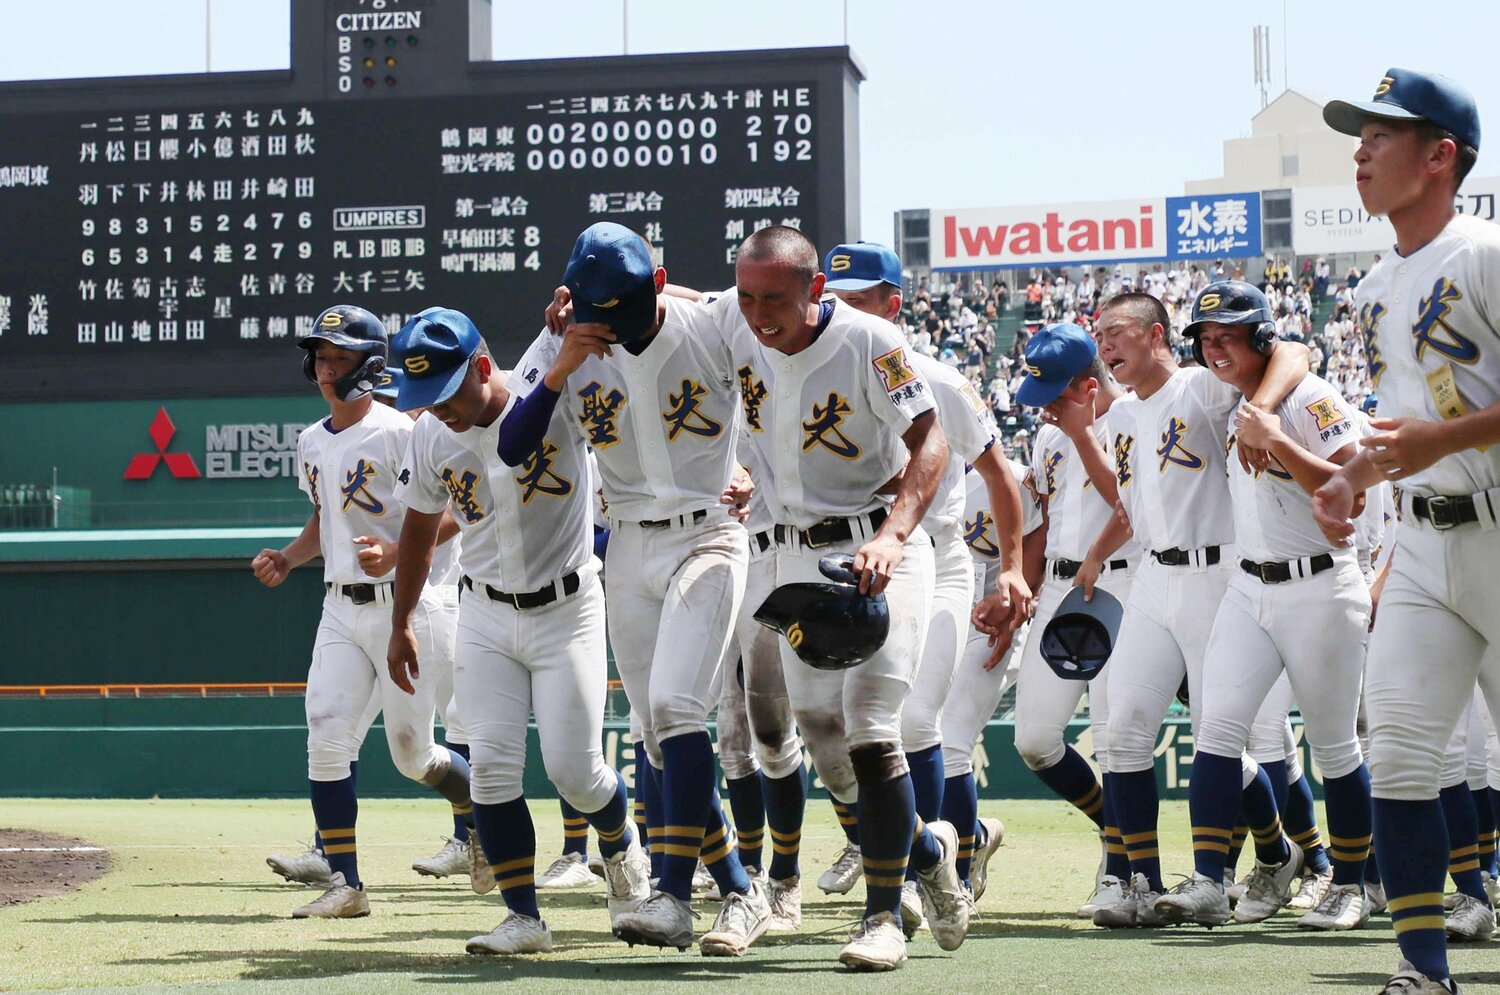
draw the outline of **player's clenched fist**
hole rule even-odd
[[[420,675],[417,638],[409,622],[403,625],[393,625],[392,635],[389,643],[387,660],[389,673],[393,682],[406,693],[410,695],[415,694],[414,682]]]
[[[384,577],[395,567],[397,552],[397,543],[383,543],[378,537],[368,536],[358,536],[351,541],[362,548],[356,554],[359,565],[365,574],[372,577]]]
[[[266,587],[273,588],[282,583],[290,573],[290,563],[280,551],[272,549],[264,549],[252,559],[251,568],[257,579]]]
[[[1349,544],[1356,528],[1351,520],[1356,512],[1355,507],[1356,494],[1350,482],[1342,474],[1335,473],[1330,479],[1315,491],[1312,500],[1312,510],[1318,526],[1328,541],[1337,548]]]

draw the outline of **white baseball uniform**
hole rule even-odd
[[[1026,625],[1015,633],[1011,646],[992,670],[983,669],[991,651],[988,636],[969,625],[963,650],[942,715],[943,749],[945,779],[973,772],[973,750],[1009,686],[1016,681],[1017,669],[1012,664],[1028,643]],[[971,610],[986,592],[992,591],[1001,566],[998,536],[986,484],[978,473],[971,471],[966,475],[963,533],[973,572],[974,584]],[[1028,485],[1022,487],[1023,535],[1028,535],[1044,524],[1040,505]],[[1020,483],[1027,480],[1029,470],[1015,459],[1007,459],[1007,465]]]
[[[348,777],[369,725],[364,716],[371,699],[378,696],[392,759],[402,774],[418,782],[435,770],[447,768],[448,752],[435,744],[433,725],[441,663],[414,683],[416,694],[408,695],[391,681],[385,659],[390,639],[393,571],[381,577],[369,577],[359,565],[354,537],[373,536],[386,546],[397,543],[404,512],[393,491],[413,425],[408,416],[374,403],[359,423],[334,431],[328,418],[308,426],[298,436],[299,487],[308,495],[318,516],[326,595],[307,682],[306,703],[310,780],[335,781]],[[438,642],[444,630],[442,603],[429,585],[410,616],[421,659],[440,661]]]
[[[1446,745],[1479,680],[1493,713],[1500,700],[1500,662],[1484,649],[1500,641],[1500,585],[1495,584],[1495,563],[1500,561],[1500,445],[1448,455],[1397,483],[1401,494],[1394,555],[1371,636],[1365,687],[1373,793],[1377,798],[1419,801],[1437,796]],[[1409,256],[1387,253],[1357,285],[1355,302],[1382,417],[1436,421],[1493,405],[1500,394],[1500,227],[1470,216],[1458,215],[1434,238]],[[1473,514],[1479,521],[1456,522]]]
[[[902,748],[910,754],[942,743],[942,716],[969,628],[969,613],[974,601],[974,568],[963,530],[967,489],[965,469],[997,443],[997,430],[987,406],[967,378],[951,367],[923,354],[911,353],[912,366],[929,384],[949,448],[948,462],[922,526],[932,538],[936,579],[932,594],[933,610],[919,667],[902,712]]]
[[[715,678],[727,651],[745,589],[748,552],[746,531],[719,502],[736,468],[740,383],[728,346],[701,305],[663,295],[664,316],[660,329],[638,357],[619,344],[604,358],[590,357],[569,377],[557,405],[595,452],[613,527],[607,558],[613,580],[607,591],[609,638],[632,710],[640,715],[644,739],[653,762],[660,763],[659,740],[706,730]],[[560,340],[544,330],[517,368],[520,381],[534,385],[549,367]]]
[[[417,422],[400,476],[397,496],[418,513],[437,514],[449,505],[464,537],[460,561],[464,576],[453,682],[470,738],[471,790],[477,804],[503,804],[522,796],[528,723],[534,711],[544,766],[562,797],[581,812],[603,809],[616,792],[616,778],[602,757],[602,728],[606,678],[603,593],[592,548],[592,494],[583,440],[556,411],[542,442],[521,467],[507,467],[496,452],[501,426],[518,402],[513,394],[493,424],[456,433],[428,414]]]
[[[1364,658],[1361,636],[1368,626],[1371,599],[1353,547],[1332,549],[1316,524],[1307,494],[1277,460],[1265,471],[1246,471],[1232,455],[1227,459],[1236,539],[1232,577],[1215,618],[1204,665],[1203,699],[1195,738],[1198,749],[1220,756],[1236,757],[1248,747],[1255,715],[1284,671],[1300,709],[1313,759],[1325,778],[1343,777],[1363,763],[1355,728]],[[1285,435],[1312,455],[1325,460],[1359,439],[1360,427],[1352,408],[1331,384],[1309,373],[1275,411]],[[1231,450],[1237,442],[1231,429],[1225,448]]]
[[[1046,424],[1039,430],[1033,450],[1031,473],[1039,497],[1047,503],[1046,574],[1032,622],[1034,632],[1042,632],[1073,585],[1073,579],[1097,535],[1105,528],[1115,509],[1095,491],[1075,445],[1058,427]],[[1065,751],[1064,734],[1086,688],[1094,752],[1101,771],[1109,771],[1107,728],[1109,712],[1108,679],[1106,673],[1088,682],[1065,680],[1052,671],[1040,653],[1040,639],[1030,640],[1021,658],[1016,701],[1016,748],[1031,770],[1042,770],[1061,762]],[[1125,604],[1142,554],[1133,538],[1111,555],[1099,577],[1098,586]],[[1113,439],[1112,426],[1121,421],[1120,412],[1137,402],[1129,396],[1116,399],[1107,411],[1095,418],[1094,433],[1108,453]]]

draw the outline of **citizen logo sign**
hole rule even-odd
[[[397,11],[391,12],[348,13],[339,15],[336,20],[336,26],[339,31],[346,32],[400,30],[415,30],[421,27],[422,11]]]
[[[425,227],[425,207],[418,205],[384,206],[335,208],[333,212],[333,227],[335,231],[349,231],[387,229],[419,229]]]

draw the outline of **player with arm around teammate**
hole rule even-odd
[[[384,646],[388,641],[399,523],[394,487],[413,423],[406,417],[370,399],[387,354],[387,333],[377,317],[363,309],[342,304],[322,312],[309,335],[297,340],[304,352],[303,375],[317,384],[331,411],[328,417],[305,428],[298,438],[299,485],[315,508],[300,536],[282,550],[263,550],[251,563],[257,578],[268,587],[279,586],[291,569],[322,553],[326,594],[309,673],[306,694],[310,791],[318,835],[331,875],[324,895],[293,912],[294,918],[336,918],[368,915],[369,905],[358,872],[355,827],[357,800],[353,770],[368,725],[363,716],[372,697],[379,697],[392,758],[401,773],[438,791],[457,809],[470,805],[468,764],[463,757],[435,743],[433,732],[437,675],[416,684],[410,693],[402,693],[384,668]],[[442,610],[423,573],[413,595],[413,636],[433,658],[434,619]],[[434,537],[450,538],[455,527],[451,519],[434,523]]]
[[[1193,829],[1195,871],[1154,906],[1170,920],[1222,926],[1232,915],[1223,884],[1224,858],[1243,800],[1235,782],[1258,710],[1284,671],[1300,709],[1314,761],[1322,773],[1331,837],[1332,885],[1321,902],[1298,921],[1303,929],[1344,930],[1361,928],[1369,917],[1362,885],[1370,835],[1369,777],[1359,748],[1356,725],[1370,598],[1353,546],[1330,549],[1303,497],[1311,495],[1356,449],[1359,427],[1354,410],[1329,383],[1309,372],[1273,412],[1242,399],[1234,410],[1226,451],[1240,444],[1271,453],[1272,461],[1263,471],[1227,459],[1237,565],[1215,617],[1203,666],[1190,805]],[[1247,283],[1228,281],[1210,284],[1195,301],[1193,319],[1185,332],[1201,362],[1247,398],[1257,394],[1270,361],[1266,344],[1276,335],[1264,294]],[[1233,913],[1238,922],[1254,921],[1260,910],[1249,893]]]
[[[1500,585],[1495,584],[1495,564],[1500,558],[1500,377],[1495,372],[1500,340],[1500,228],[1454,211],[1454,196],[1477,157],[1481,130],[1475,101],[1463,87],[1446,77],[1398,68],[1387,71],[1370,102],[1333,101],[1324,107],[1324,120],[1337,131],[1358,136],[1355,179],[1366,212],[1389,217],[1398,242],[1359,283],[1354,300],[1381,409],[1358,455],[1334,474],[1312,499],[1319,524],[1333,542],[1349,537],[1356,495],[1384,479],[1401,488],[1393,554],[1380,597],[1366,665],[1365,707],[1369,733],[1376,855],[1403,960],[1383,991],[1401,995],[1458,991],[1448,965],[1441,893],[1449,849],[1439,796],[1444,749],[1478,681],[1492,710],[1500,703],[1500,669],[1487,649],[1500,640]]]
[[[466,535],[460,559],[464,577],[453,684],[470,735],[476,829],[483,854],[511,913],[491,933],[469,940],[470,953],[513,954],[550,951],[552,934],[539,913],[535,884],[535,834],[523,789],[528,722],[534,712],[547,776],[600,834],[612,919],[646,898],[650,870],[629,823],[625,784],[603,761],[601,742],[606,679],[603,594],[593,553],[592,495],[583,441],[560,417],[550,420],[545,435],[518,470],[503,464],[496,449],[501,424],[516,408],[474,324],[461,312],[431,307],[408,322],[394,340],[391,353],[407,374],[397,402],[402,409],[430,408],[414,429],[396,490],[408,508],[402,532],[388,660],[392,680],[405,690],[420,679],[424,660],[410,620],[421,577],[426,575],[438,521],[449,507]]]

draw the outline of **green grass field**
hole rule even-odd
[[[872,989],[938,992],[1374,992],[1393,968],[1398,953],[1384,916],[1361,932],[1336,936],[1298,933],[1291,913],[1260,926],[1108,933],[1072,917],[1090,881],[1099,850],[1086,820],[1058,802],[985,803],[984,813],[1005,819],[1008,839],[992,864],[990,888],[963,949],[949,955],[920,933],[901,972],[883,977],[845,973],[836,954],[862,903],[862,885],[848,898],[828,899],[808,889],[803,934],[765,937],[745,959],[721,960],[623,945],[609,935],[602,890],[544,894],[543,905],[558,949],[551,955],[508,962],[465,955],[463,941],[503,918],[498,896],[474,897],[464,881],[422,879],[409,870],[410,860],[436,851],[448,819],[438,801],[367,801],[360,806],[361,870],[371,894],[372,916],[352,921],[292,921],[289,912],[317,893],[280,882],[263,864],[266,852],[295,849],[310,833],[310,811],[299,801],[4,801],[0,824],[78,835],[113,851],[110,873],[72,894],[0,910],[0,990],[188,987],[216,991],[445,991],[447,986],[516,981],[538,991],[684,991],[718,982],[775,991],[862,992]],[[827,803],[814,801],[804,835],[804,867],[813,878],[838,849],[838,835]],[[1469,992],[1500,986],[1500,953],[1486,947],[1457,950],[1453,964]],[[1186,815],[1179,803],[1165,807],[1162,823],[1169,871],[1187,870]],[[561,832],[554,802],[534,803],[544,865],[558,848]],[[700,901],[700,933],[711,921],[717,903]]]

